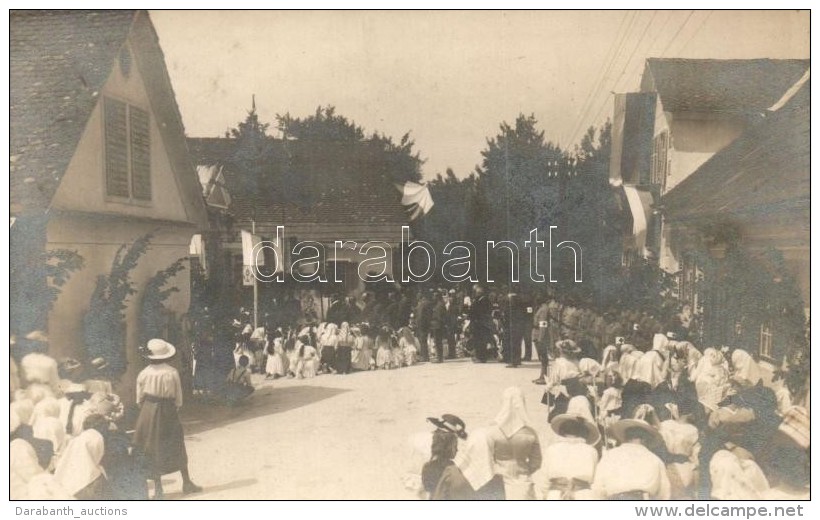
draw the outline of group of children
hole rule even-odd
[[[348,374],[352,372],[381,369],[386,370],[410,366],[416,363],[419,350],[419,342],[409,327],[402,327],[397,332],[386,326],[375,328],[363,322],[352,326],[346,322],[339,324],[324,322],[315,326],[305,327],[298,331],[278,329],[269,332],[262,328],[254,330],[247,328],[237,341],[234,351],[237,368],[243,363],[251,371],[265,374],[267,379],[288,378],[309,378],[321,374]]]

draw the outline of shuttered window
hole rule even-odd
[[[665,189],[666,179],[669,173],[668,152],[669,144],[668,133],[665,131],[655,137],[654,142],[653,158],[651,170],[651,183],[660,186],[662,191]]]
[[[110,98],[104,98],[105,137],[105,160],[106,192],[108,196],[143,201],[151,201],[150,144],[150,120],[148,112],[132,105]]]
[[[128,150],[126,104],[106,97],[104,106],[105,118],[105,155],[107,195],[121,197],[129,197]]]

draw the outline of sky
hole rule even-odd
[[[809,12],[788,11],[700,11],[421,11],[151,11],[151,16],[158,33],[188,136],[216,138],[245,118],[254,94],[259,118],[275,128],[275,114],[311,115],[319,105],[329,105],[370,132],[378,131],[399,140],[409,130],[424,161],[423,172],[427,180],[451,167],[459,178],[470,174],[479,163],[488,138],[497,135],[501,122],[512,122],[521,113],[535,116],[547,139],[566,148],[578,144],[585,129],[611,118],[613,93],[637,90],[646,57],[717,58],[808,58],[810,53]]]

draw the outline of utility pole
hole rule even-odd
[[[252,260],[253,278],[253,317],[254,331],[258,326],[258,291],[257,268],[257,264],[255,254]],[[255,238],[256,237],[255,226],[255,220],[252,220],[252,237]]]

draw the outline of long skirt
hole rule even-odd
[[[288,369],[288,359],[282,352],[276,352],[272,355],[269,355],[267,359],[266,368],[265,372],[269,375],[286,376]]]
[[[380,369],[389,369],[391,366],[391,351],[387,348],[381,347],[377,349],[376,358],[376,366]]]
[[[152,475],[162,475],[185,469],[188,462],[183,430],[174,400],[159,398],[147,395],[143,403],[135,426],[134,445],[145,457],[148,473]]]
[[[372,353],[371,349],[365,347],[355,351],[353,357],[352,361],[353,365],[353,369],[358,370],[369,370],[372,359]]]
[[[346,374],[351,372],[352,364],[352,347],[340,345],[336,347],[335,364],[334,368],[338,374]]]
[[[336,352],[337,348],[332,345],[324,345],[321,349],[321,360],[320,364],[323,370],[328,370],[331,368],[336,369]]]

